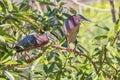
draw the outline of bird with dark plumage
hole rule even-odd
[[[49,40],[56,40],[56,38],[51,34],[43,33],[45,34],[40,35],[36,34],[30,35],[19,41],[17,45],[15,46],[16,52],[22,52],[27,51],[41,47],[42,47],[48,44]],[[21,53],[21,55],[25,55],[29,57],[28,55],[24,53],[25,54]]]
[[[69,47],[70,42],[74,43],[75,47],[74,48],[74,53],[76,51],[76,47],[77,41],[76,37],[79,31],[80,23],[83,21],[87,21],[91,22],[91,21],[87,19],[83,16],[79,14],[74,14],[76,15],[73,15],[67,18],[64,23],[63,30],[64,28],[64,33],[66,37],[67,41],[67,46],[68,46],[67,50],[70,51],[70,45]]]

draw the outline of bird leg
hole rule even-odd
[[[75,40],[74,45],[75,46],[73,50],[74,54],[76,52],[77,40]]]
[[[69,46],[70,42],[68,40],[67,45],[66,51],[67,50],[69,53],[70,51],[70,44]]]

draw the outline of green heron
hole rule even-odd
[[[83,21],[87,21],[91,22],[91,21],[87,19],[83,16],[79,14],[74,14],[76,15],[73,15],[67,18],[64,23],[63,30],[64,28],[64,33],[66,37],[67,41],[67,46],[68,46],[67,50],[70,51],[70,45],[69,47],[70,42],[74,43],[75,47],[74,48],[74,53],[76,51],[76,47],[77,41],[76,37],[79,31],[80,23]]]
[[[49,40],[56,40],[56,38],[51,34],[43,33],[45,34],[40,35],[36,34],[30,35],[19,41],[17,45],[15,46],[16,52],[21,52],[21,55],[23,56],[27,56],[30,57],[25,53],[22,52],[33,50],[31,49],[35,49],[41,47],[42,47],[48,44]],[[20,57],[21,57],[21,56],[20,55]]]

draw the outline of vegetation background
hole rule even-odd
[[[14,2],[14,0],[0,0],[0,80],[120,80],[120,24],[120,0],[78,0],[80,1],[74,0],[33,0],[25,0],[19,3]],[[39,53],[45,49],[45,46],[28,52],[31,58],[29,63],[22,60],[16,58],[17,53],[14,47],[18,42],[20,40],[26,36],[33,34],[33,33],[42,34],[43,31],[53,34],[58,40],[52,43],[59,45],[60,46],[56,47],[51,46],[43,53]],[[80,26],[80,31],[77,37],[78,43],[77,47],[78,55],[72,52],[68,52],[64,49],[66,46],[66,42],[64,34],[62,29],[64,20],[71,15],[75,14],[80,13],[93,22],[89,23],[86,22]],[[32,57],[40,55],[38,59],[34,60],[33,61]],[[71,43],[71,47],[73,46]]]

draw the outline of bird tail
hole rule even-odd
[[[24,51],[23,47],[19,46],[15,46],[14,49],[17,51],[15,52],[20,52]]]

